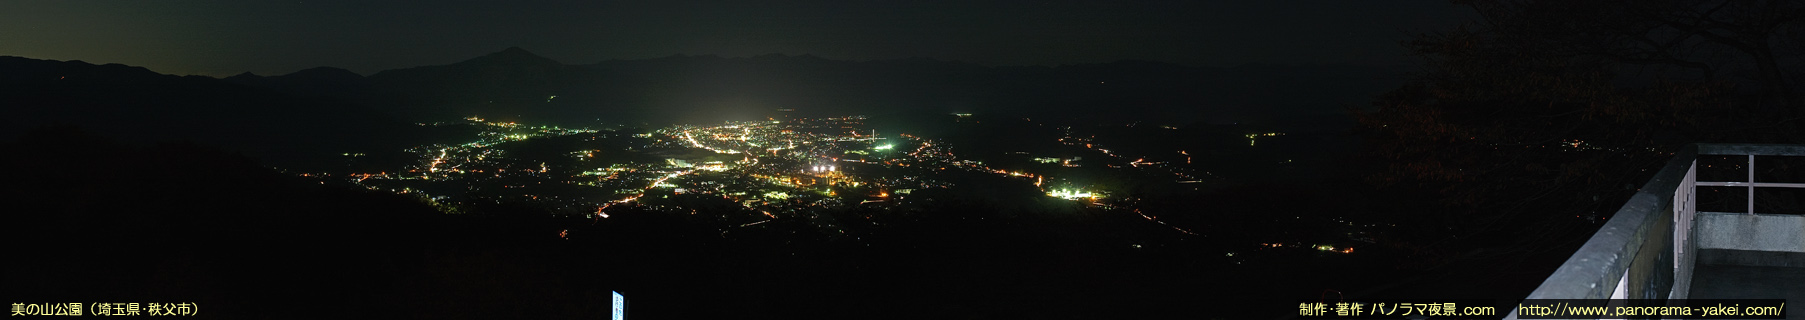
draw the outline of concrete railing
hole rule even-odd
[[[1697,182],[1696,186],[1715,187],[1746,187],[1747,205],[1745,211],[1736,213],[1718,212],[1698,212],[1694,221],[1698,263],[1711,264],[1757,266],[1805,267],[1805,216],[1790,214],[1766,214],[1755,211],[1756,188],[1805,188],[1805,183],[1758,182],[1755,173],[1755,156],[1805,156],[1805,145],[1700,144],[1700,154],[1721,155],[1747,155],[1746,180],[1737,182]]]
[[[1687,299],[1695,265],[1701,261],[1720,264],[1805,266],[1805,216],[1756,214],[1754,204],[1755,188],[1805,188],[1805,183],[1779,183],[1757,182],[1754,173],[1755,156],[1805,156],[1805,145],[1725,144],[1698,144],[1683,148],[1622,207],[1607,223],[1535,290],[1525,299]],[[1698,155],[1747,155],[1747,180],[1734,182],[1696,182]],[[1741,213],[1697,212],[1695,189],[1699,187],[1748,187],[1748,209]],[[1517,319],[1514,310],[1506,319]]]

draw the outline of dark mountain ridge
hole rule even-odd
[[[960,62],[917,58],[892,60],[852,61],[774,54],[750,57],[682,56],[569,65],[517,48],[508,49],[454,64],[387,70],[366,77],[340,68],[322,67],[269,77],[246,73],[222,79],[158,74],[142,67],[0,56],[0,102],[11,109],[0,138],[44,124],[75,124],[101,135],[129,142],[186,140],[238,150],[276,165],[333,163],[323,155],[405,147],[411,122],[449,121],[470,116],[558,125],[707,123],[787,116],[829,116],[861,114],[894,119],[931,119],[950,113],[982,113],[1098,123],[1148,121],[1174,125],[1286,119],[1337,114],[1392,85],[1382,68],[1351,66],[1252,66],[1208,68],[1144,61],[1058,66],[990,67]]]
[[[316,67],[278,76],[264,77],[247,72],[225,78],[223,80],[248,86],[270,88],[276,89],[285,93],[305,96],[322,95],[338,98],[356,99],[368,94],[369,83],[365,77],[345,69],[330,67]]]
[[[143,68],[113,64],[95,65],[79,61],[54,61],[0,56],[0,102],[8,111],[0,128],[0,139],[16,138],[25,131],[47,125],[75,125],[101,136],[134,144],[174,141],[190,141],[241,151],[268,164],[295,165],[330,163],[325,155],[395,148],[408,139],[408,125],[384,114],[341,99],[292,92],[308,86],[282,86],[306,82],[290,79],[306,79],[310,73],[266,79],[239,77],[236,82],[207,77],[162,75]],[[345,78],[317,81],[319,88],[345,83]],[[247,84],[253,79],[269,82],[271,87]]]
[[[864,61],[831,60],[809,55],[768,54],[750,57],[686,56],[633,60],[612,60],[580,65],[563,64],[516,47],[457,63],[381,71],[363,79],[336,78],[347,85],[333,87],[314,81],[275,82],[242,82],[359,101],[411,121],[438,121],[468,116],[580,125],[599,120],[610,123],[706,123],[724,120],[749,120],[777,116],[776,109],[794,109],[799,116],[935,114],[958,112],[999,113],[1051,118],[1167,121],[1176,124],[1227,119],[1269,119],[1300,115],[1336,114],[1397,83],[1388,68],[1357,66],[1297,66],[1251,65],[1227,68],[1209,68],[1136,60],[1081,65],[989,67],[967,63],[920,58]]]

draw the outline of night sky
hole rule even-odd
[[[1445,29],[1471,16],[1466,10],[1443,1],[954,1],[788,1],[768,4],[743,1],[674,2],[564,1],[252,1],[233,0],[93,1],[12,0],[0,2],[0,55],[143,66],[162,73],[226,76],[247,71],[272,76],[318,66],[335,66],[366,74],[388,69],[450,63],[515,46],[573,65],[613,59],[644,59],[680,54],[737,57],[773,53],[814,55],[832,59],[863,60],[921,57],[996,65],[1053,65],[1139,59],[1199,66],[1231,66],[1250,63],[1399,65],[1411,60],[1397,43],[1418,32]]]

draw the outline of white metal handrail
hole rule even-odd
[[[1805,145],[1743,144],[1697,144],[1684,147],[1596,233],[1558,269],[1527,297],[1528,299],[1687,298],[1697,245],[1692,229],[1696,211],[1696,187],[1745,187],[1748,191],[1746,213],[1754,214],[1754,189],[1764,187],[1805,188],[1805,183],[1756,182],[1755,177],[1755,156],[1805,156]],[[1744,155],[1748,160],[1746,181],[1697,181],[1697,159],[1698,155]],[[1630,279],[1632,268],[1672,268],[1670,273],[1656,272],[1640,272],[1645,278],[1655,274],[1671,274],[1671,279]],[[1645,245],[1668,247],[1654,252],[1671,250],[1672,256],[1641,256]],[[1513,310],[1505,319],[1517,319]]]

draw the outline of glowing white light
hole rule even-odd
[[[1078,190],[1059,189],[1059,190],[1050,191],[1047,195],[1051,196],[1071,200],[1086,198],[1092,198],[1094,193]]]

